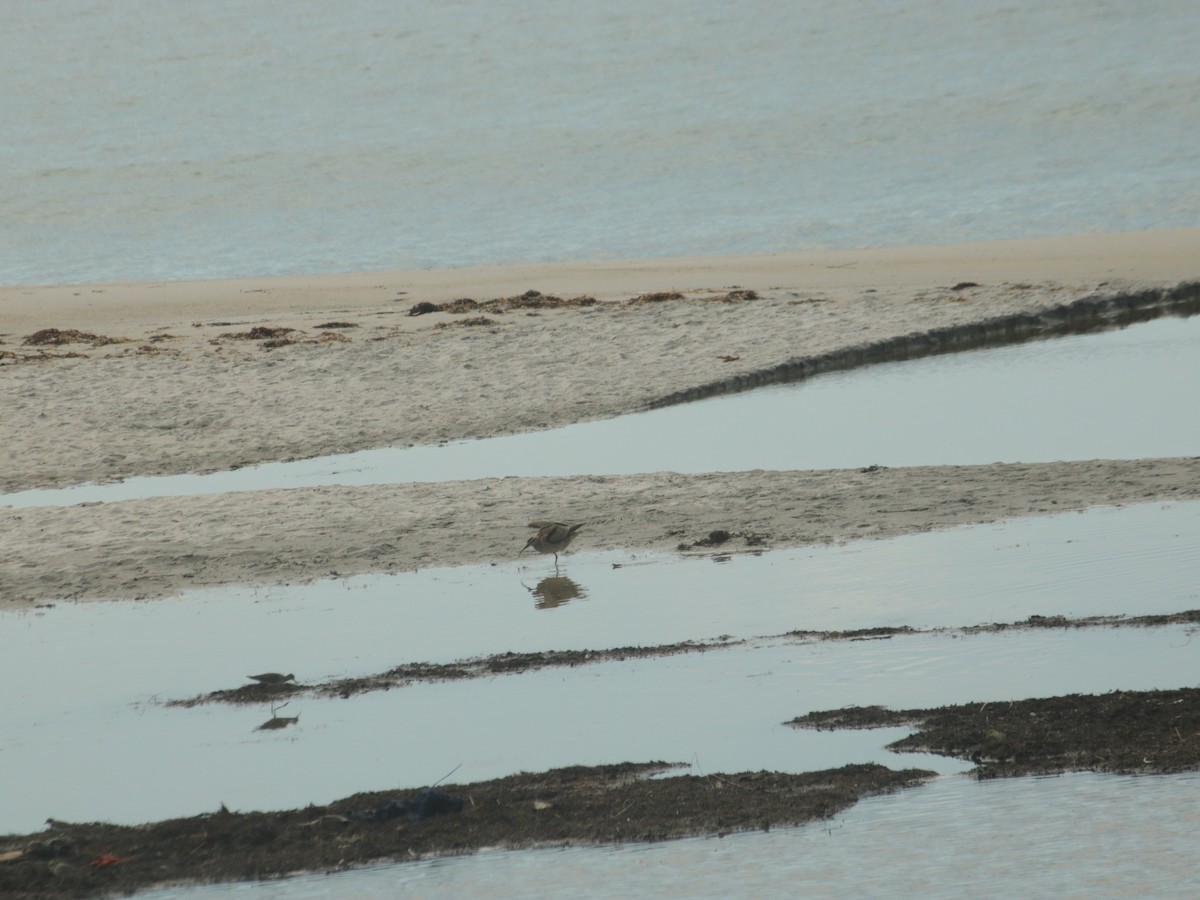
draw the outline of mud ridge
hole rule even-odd
[[[848,347],[812,357],[799,357],[770,367],[670,393],[647,403],[645,409],[655,409],[777,383],[799,381],[824,373],[875,364],[1112,329],[1171,315],[1186,317],[1200,313],[1200,282],[1184,282],[1167,290],[1150,289],[1131,293],[1095,294],[1036,313],[1013,313],[977,322],[934,329]]]
[[[813,712],[783,724],[820,730],[915,726],[917,732],[887,746],[895,752],[927,752],[964,759],[977,765],[972,774],[981,779],[1085,771],[1125,774],[1160,774],[1200,770],[1200,688],[1138,692],[1117,691],[1101,695],[1070,695],[1048,698],[963,704],[932,709],[891,710],[877,706]]]
[[[381,674],[333,680],[319,685],[287,684],[248,684],[235,689],[220,690],[188,699],[166,701],[166,706],[189,708],[208,703],[252,704],[273,701],[310,690],[318,696],[348,698],[357,694],[406,686],[416,683],[458,680],[528,672],[550,667],[572,667],[603,662],[666,656],[727,648],[745,643],[737,640],[720,639],[713,641],[687,641],[664,645],[625,647],[596,650],[541,651],[520,653],[506,652],[445,663],[416,662],[399,665]]]
[[[1176,613],[1151,614],[1136,616],[1118,614],[1071,618],[1060,615],[1031,615],[1026,619],[1008,623],[993,623],[970,626],[919,628],[908,626],[886,626],[840,631],[796,630],[777,637],[792,637],[817,641],[886,639],[896,636],[931,634],[955,634],[970,635],[1018,630],[1063,629],[1078,629],[1094,627],[1155,627],[1184,624],[1200,624],[1200,610],[1189,610]]]
[[[508,652],[444,663],[417,662],[401,664],[381,674],[339,679],[320,684],[248,684],[232,689],[217,690],[196,697],[165,701],[165,707],[190,708],[209,703],[250,704],[271,703],[309,692],[319,697],[347,699],[358,694],[424,683],[524,673],[552,667],[568,667],[725,649],[746,645],[748,640],[723,637],[709,641],[686,641],[673,644],[591,650]],[[839,631],[795,630],[777,635],[756,636],[755,640],[799,639],[806,642],[883,640],[899,636],[934,634],[955,634],[970,635],[1017,630],[1060,629],[1099,627],[1155,627],[1184,624],[1200,624],[1200,609],[1181,612],[1138,616],[1104,615],[1071,619],[1060,615],[1033,615],[1022,621],[959,627],[916,628],[909,626],[886,626]]]
[[[396,801],[396,792],[359,794],[325,805],[280,812],[230,812],[222,805],[217,813],[134,826],[53,821],[49,832],[0,838],[0,895],[9,898],[68,898],[120,895],[160,885],[275,879],[306,872],[333,872],[373,863],[470,854],[484,848],[619,844],[791,826],[829,818],[863,798],[916,786],[935,774],[924,770],[894,771],[878,765],[857,765],[797,775],[773,772],[676,776],[652,779],[645,777],[683,767],[679,764],[653,762],[559,769],[537,774],[523,773],[490,781],[442,785],[437,789],[460,807],[418,820],[363,821],[351,814],[378,809]]]

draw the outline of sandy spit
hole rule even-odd
[[[1060,332],[1083,309],[1090,328],[1120,318],[1120,304],[1095,312],[1097,298],[1138,298],[1152,306],[1158,293],[1200,276],[1200,229],[1186,231],[839,253],[470,270],[169,284],[0,289],[0,492],[143,475],[212,471],[261,462],[518,432],[606,417],[774,379],[900,356]],[[601,302],[586,307],[523,308],[480,315],[407,315],[413,305],[463,297],[484,301],[531,290],[568,298],[589,294]],[[62,344],[26,344],[30,337],[49,328],[95,336]],[[290,328],[283,345],[242,337],[257,327]],[[679,299],[630,305],[633,296],[677,290]],[[736,289],[755,291],[758,299],[723,299]]]
[[[1101,505],[1200,498],[1200,458],[1169,459],[795,472],[751,472],[690,475],[663,473],[619,477],[513,478],[427,484],[283,490],[141,500],[89,506],[0,510],[0,534],[6,550],[0,564],[2,608],[14,609],[62,598],[148,598],[169,596],[189,588],[241,583],[293,583],[328,577],[468,563],[506,563],[515,560],[529,534],[527,521],[548,515],[587,523],[571,550],[675,551],[720,529],[731,533],[725,552],[884,537],[1026,515],[1060,513]],[[550,565],[546,557],[527,560],[527,565]]]
[[[204,282],[0,288],[0,492],[144,475],[211,471],[267,461],[500,434],[567,425],[840,367],[1098,328],[1162,314],[1194,314],[1200,301],[1200,229],[896,249]],[[768,547],[898,534],[1020,515],[1198,495],[1200,462],[1176,459],[958,468],[536,479],[262,492],[55,509],[0,510],[0,609],[68,598],[165,597],[190,586],[299,581],[327,576],[512,559],[532,518],[587,521],[579,549],[673,549],[717,529],[764,536]],[[515,297],[529,292],[598,302],[408,315],[414,305]],[[289,329],[272,341],[257,328]],[[57,329],[64,342],[46,342],[46,329]]]

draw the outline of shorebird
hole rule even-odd
[[[542,553],[553,553],[557,567],[557,554],[565,549],[583,523],[569,525],[561,523],[544,521],[539,521],[528,522],[528,527],[538,529],[537,533],[529,539],[521,552],[532,547],[536,551]]]
[[[272,672],[246,676],[250,679],[266,685],[280,685],[290,681],[295,681],[294,673],[285,675]]]

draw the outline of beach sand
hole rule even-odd
[[[1166,313],[1195,313],[1200,275],[1200,229],[930,247],[761,256],[275,278],[211,282],[0,288],[0,492],[153,474],[213,471],[266,461],[520,432],[611,416],[761,383],[877,361],[1105,327]],[[1108,504],[1200,496],[1200,459],[1177,459],[846,471],[529,479],[257,492],[61,508],[0,509],[0,604],[9,609],[66,598],[160,598],[192,586],[297,581],[326,576],[511,559],[524,543],[528,519],[554,517],[589,523],[574,549],[673,549],[718,529],[767,536],[766,547],[847,540]],[[516,297],[539,295],[458,313],[408,314],[414,305]],[[255,328],[293,329],[273,337]]]

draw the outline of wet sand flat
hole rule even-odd
[[[0,288],[0,413],[7,440],[0,444],[0,491],[139,475],[218,470],[266,461],[554,427],[837,367],[1116,325],[1133,318],[1194,312],[1200,229],[919,248],[749,257],[164,284]],[[11,608],[67,597],[157,597],[202,584],[287,582],[343,574],[508,559],[524,542],[524,522],[548,516],[588,522],[579,547],[673,549],[720,529],[783,546],[877,536],[1099,505],[1196,496],[1196,459],[817,472],[510,479],[459,483],[270,491],[210,497],[165,498],[89,507],[0,511],[0,606]],[[475,295],[452,311],[409,314]]]
[[[603,418],[771,380],[878,361],[1118,323],[1131,304],[1145,315],[1196,304],[1196,295],[1158,296],[1199,277],[1200,230],[850,253],[425,272],[172,284],[0,289],[0,409],[9,439],[0,444],[0,492],[143,475],[212,471],[268,461],[520,432]],[[414,308],[460,299],[519,298],[531,291],[565,301],[591,296],[599,302],[585,305],[542,302],[510,305],[497,311],[408,315]]]
[[[1200,498],[1200,458],[813,471],[544,478],[279,490],[148,499],[89,506],[0,510],[5,556],[0,561],[2,609],[15,609],[61,599],[143,599],[176,595],[185,589],[244,583],[295,583],[339,575],[408,571],[426,567],[514,560],[529,536],[527,522],[546,514],[586,523],[572,549],[728,553],[893,536],[1034,514],[1053,514],[1095,506]],[[713,544],[712,532],[727,532],[727,539]]]

